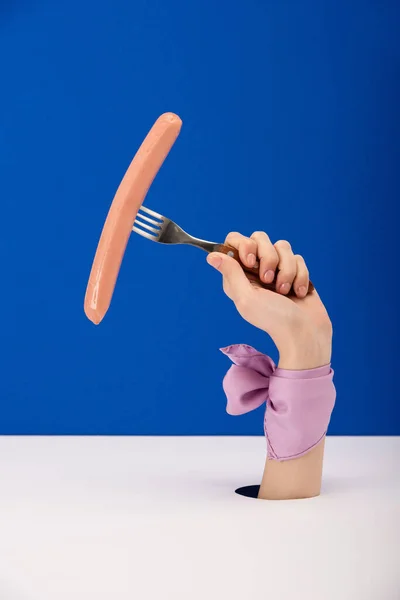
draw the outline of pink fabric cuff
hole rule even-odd
[[[329,365],[309,370],[295,371],[279,369],[269,357],[259,352],[250,346],[239,344],[220,349],[234,363],[228,371],[222,384],[227,398],[227,412],[232,415],[241,415],[257,408],[266,402],[266,410],[264,422],[264,430],[267,441],[268,458],[282,461],[299,457],[307,453],[323,439],[326,433],[335,401],[336,393],[333,381],[333,371]]]

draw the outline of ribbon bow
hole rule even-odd
[[[270,378],[276,370],[276,366],[273,360],[269,357],[259,352],[250,346],[241,344],[226,347],[221,349],[222,353],[229,357],[234,364],[229,369],[223,381],[223,388],[227,397],[227,412],[231,415],[241,415],[256,409],[269,399],[269,390]]]
[[[304,455],[325,436],[335,401],[336,394],[332,379],[333,373],[330,364],[310,370],[294,371],[278,369],[271,358],[246,345],[234,345],[221,350],[234,363],[225,376],[223,385],[227,398],[227,412],[232,415],[241,415],[257,408],[266,402],[267,410],[264,421],[264,429],[268,444],[269,458],[284,460]]]

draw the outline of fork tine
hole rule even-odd
[[[132,231],[133,231],[141,236],[146,238],[152,241],[158,241],[158,236],[153,235],[146,232],[141,229],[138,228],[134,226],[132,227]]]
[[[138,219],[135,219],[134,224],[143,228],[151,232],[158,234],[160,233],[160,229],[157,229],[139,221]],[[157,236],[158,238],[158,235]]]
[[[139,212],[137,214],[137,218],[139,218],[147,222],[152,224],[153,225],[157,225],[155,226],[161,227],[162,223],[153,219],[151,219],[147,217]]]
[[[156,212],[149,209],[142,205],[139,210],[141,210],[154,217],[162,221],[164,220],[164,218],[161,214],[157,213]]]

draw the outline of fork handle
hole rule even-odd
[[[259,266],[258,264],[252,268],[246,266],[241,260],[239,256],[238,250],[228,245],[220,244],[215,247],[214,252],[220,252],[229,256],[232,256],[241,266],[246,273],[249,279],[256,281],[260,286],[266,289],[271,291],[276,292],[276,282],[279,271],[277,268],[273,282],[269,283],[266,283],[261,280],[259,274]],[[292,297],[296,296],[295,292],[292,286],[287,296]],[[308,290],[309,295],[315,288],[310,280]]]

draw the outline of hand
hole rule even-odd
[[[222,273],[224,292],[234,303],[240,315],[251,324],[269,334],[276,345],[280,354],[279,367],[286,369],[309,369],[328,364],[331,360],[332,326],[326,310],[316,290],[307,295],[309,280],[309,274],[304,259],[299,255],[294,255],[288,241],[280,241],[273,245],[265,232],[255,232],[249,238],[237,233],[230,233],[224,242],[236,248],[243,263],[252,268],[258,261],[260,278],[267,283],[273,282],[276,269],[279,269],[276,285],[277,293],[262,289],[256,282],[249,280],[239,263],[232,258],[220,253],[212,253],[208,255],[207,262]],[[286,297],[293,283],[296,297],[290,298]]]

